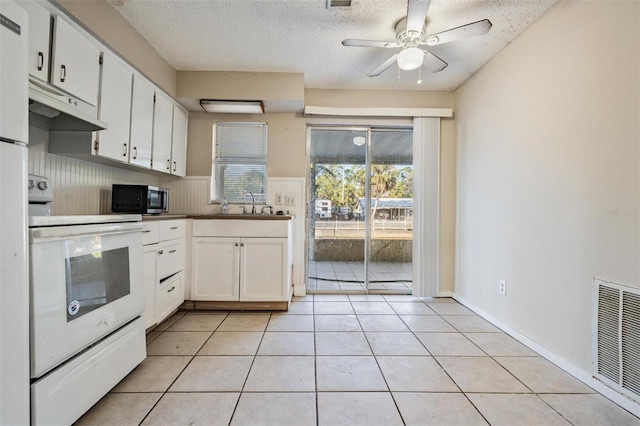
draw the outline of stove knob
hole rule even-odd
[[[46,181],[39,181],[37,185],[40,190],[46,190],[48,186]]]

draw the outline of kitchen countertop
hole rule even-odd
[[[170,214],[148,215],[142,215],[142,221],[157,221],[179,219],[215,220],[292,220],[296,216],[290,215],[262,214],[227,214],[225,215],[217,213],[219,214],[198,214],[194,215],[182,214]]]
[[[227,215],[219,214],[210,214],[208,215],[189,215],[188,218],[195,219],[209,219],[236,220],[291,220],[295,217],[291,215],[261,214],[225,214]]]
[[[185,214],[161,214],[157,215],[143,215],[142,217],[142,221],[160,221],[164,220],[183,219],[189,218],[189,216]]]

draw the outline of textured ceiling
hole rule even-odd
[[[395,65],[376,78],[365,75],[399,50],[395,49],[351,47],[342,46],[341,41],[346,38],[395,41],[395,24],[406,16],[407,0],[353,0],[351,8],[327,8],[327,0],[109,0],[115,9],[177,70],[277,72],[295,72],[304,74],[306,88],[428,90],[454,90],[549,8],[557,0],[432,0],[427,16],[427,35],[487,18],[494,24],[492,30],[486,35],[432,47],[431,51],[450,65],[444,70],[436,74],[422,69],[422,85],[417,85],[417,71],[400,71],[400,80]]]

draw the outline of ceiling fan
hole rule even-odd
[[[375,77],[381,74],[397,61],[399,69],[408,70],[418,69],[424,64],[431,72],[439,72],[446,68],[448,64],[423,46],[435,46],[466,38],[487,34],[493,25],[488,19],[482,20],[451,29],[435,34],[427,36],[425,30],[425,20],[431,0],[408,0],[407,17],[396,24],[396,40],[391,42],[370,40],[346,39],[342,41],[343,46],[361,47],[402,48],[400,52],[395,54],[366,75],[370,77]]]

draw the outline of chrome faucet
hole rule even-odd
[[[255,204],[255,200],[254,196],[252,192],[251,192],[248,191],[243,194],[242,199],[244,199],[248,193],[251,196],[252,200],[252,209],[251,213],[254,214],[256,213]]]
[[[266,205],[261,208],[261,214],[265,214],[264,211],[265,209],[269,209],[270,214],[273,214],[273,207],[270,205]]]

